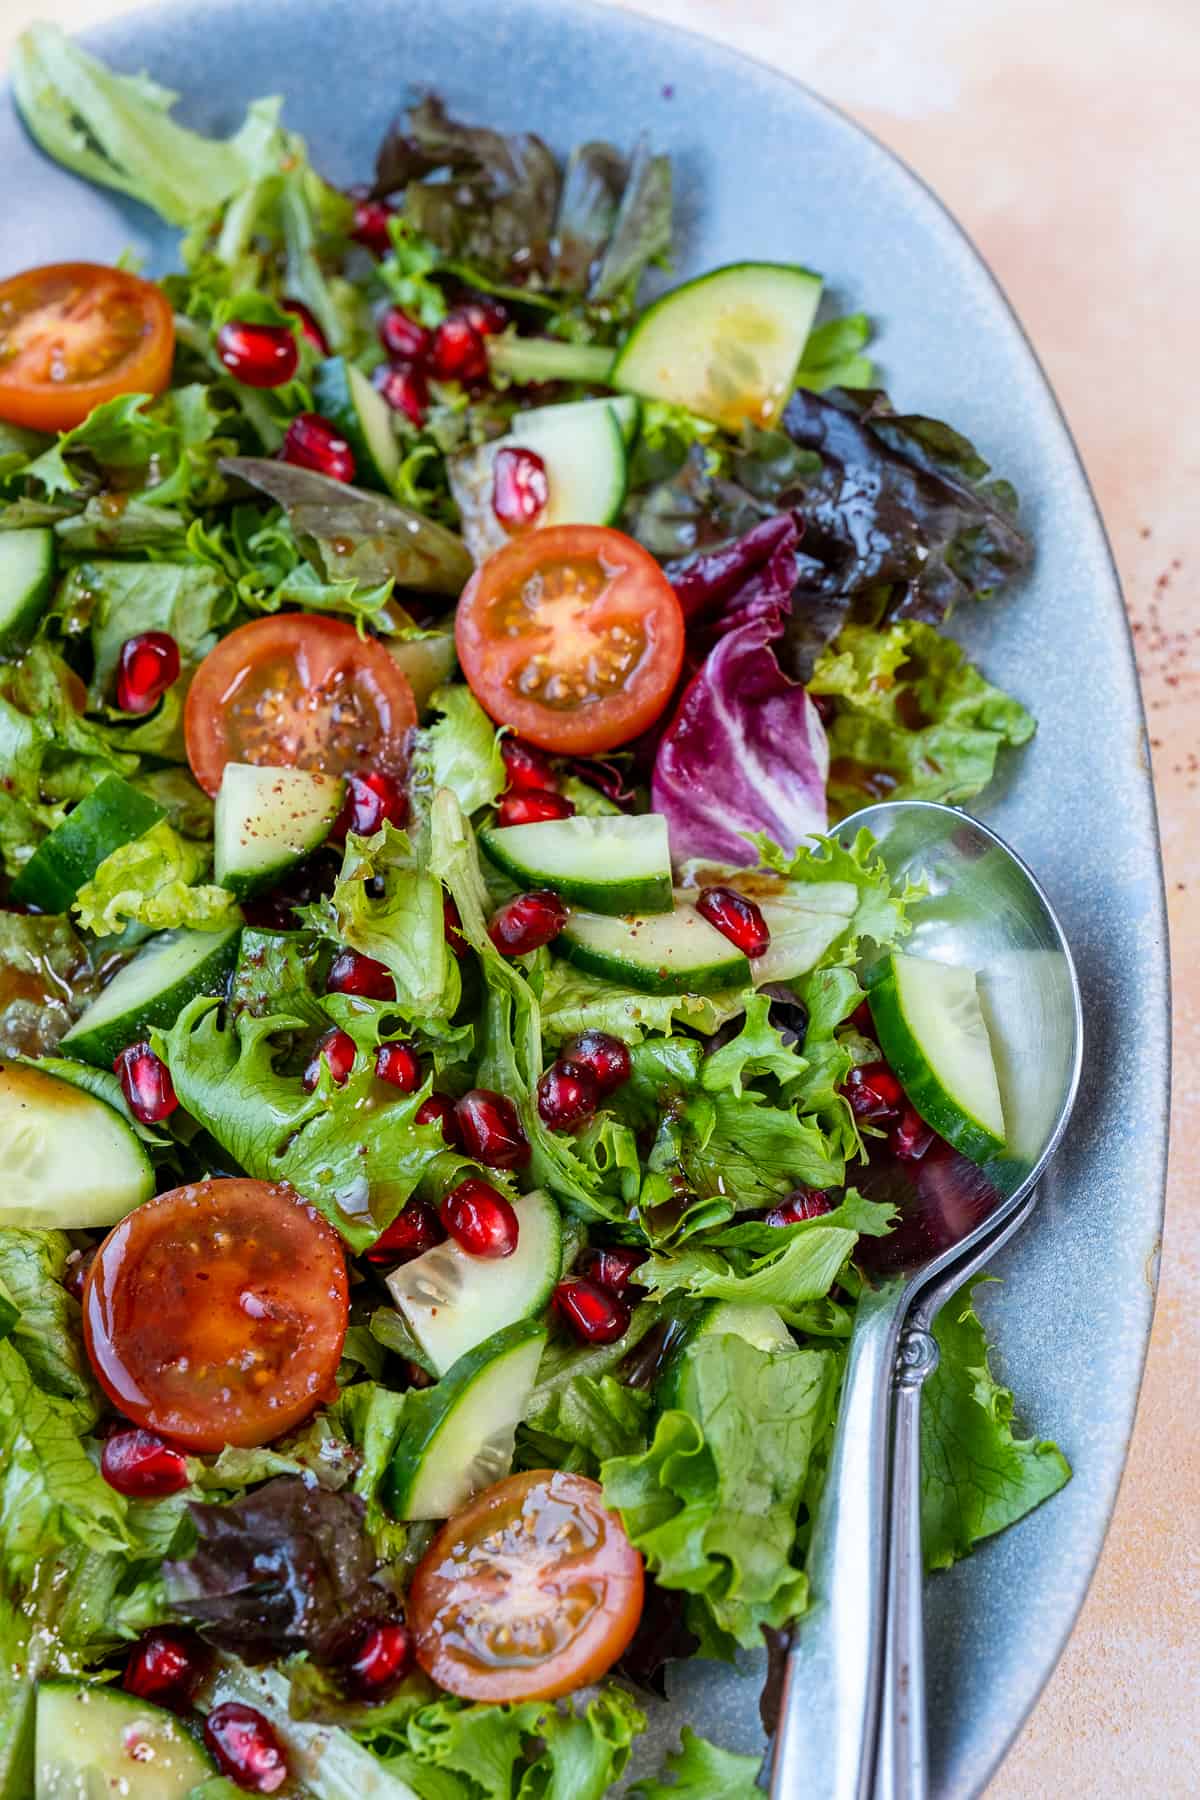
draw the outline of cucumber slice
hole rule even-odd
[[[214,813],[214,880],[240,900],[275,885],[289,869],[324,842],[341,809],[345,788],[344,779],[308,769],[227,763],[223,772]]]
[[[450,1239],[394,1270],[386,1280],[393,1299],[439,1374],[445,1374],[461,1357],[505,1327],[539,1312],[547,1303],[560,1274],[562,1259],[562,1227],[557,1205],[544,1193],[536,1189],[514,1203],[520,1229],[516,1251],[502,1263],[470,1255]]]
[[[979,999],[977,979],[973,971],[893,951],[865,974],[876,1038],[915,1109],[930,1126],[973,1162],[982,1163],[1005,1147],[1006,1130],[993,1053]]]
[[[117,1053],[128,1044],[144,1039],[151,1028],[169,1028],[186,1002],[198,994],[220,992],[236,960],[241,924],[215,932],[181,930],[162,933],[151,939],[130,963],[120,969],[62,1040],[61,1050],[108,1069]]]
[[[636,815],[617,814],[598,817],[581,816],[480,831],[480,844],[489,859],[523,885],[552,887],[563,899],[603,914],[671,912],[673,897],[667,821],[658,814]]]
[[[457,666],[457,655],[453,632],[436,632],[419,638],[381,640],[409,681],[419,713],[425,714],[432,693],[450,680]]]
[[[790,394],[821,296],[822,278],[798,265],[746,262],[723,267],[672,290],[649,307],[634,324],[609,376],[612,386],[649,398],[675,403],[736,433],[746,424],[769,428],[776,423]]]
[[[760,1350],[776,1353],[793,1350],[796,1346],[788,1327],[776,1309],[766,1304],[749,1304],[726,1301],[711,1301],[705,1303],[687,1327],[671,1352],[657,1386],[657,1398],[660,1409],[668,1410],[681,1404],[681,1387],[690,1348],[705,1337],[728,1335],[737,1336]]]
[[[347,441],[354,455],[356,484],[390,493],[400,464],[400,450],[388,405],[359,369],[339,355],[322,361],[314,375],[313,391],[316,410],[334,424]]]
[[[152,1166],[144,1147],[121,1114],[101,1100],[59,1077],[25,1064],[0,1059],[0,1133],[4,1178],[0,1186],[0,1227],[35,1229],[108,1229],[153,1194],[155,1184]]]
[[[615,983],[649,993],[708,993],[751,983],[750,963],[747,958],[690,906],[677,906],[672,913],[615,917],[574,908],[553,947],[576,966]]]
[[[113,1685],[54,1678],[39,1684],[36,1703],[35,1800],[101,1800],[101,1796],[120,1795],[125,1800],[184,1800],[192,1789],[213,1775],[217,1767],[204,1746],[175,1715]]]
[[[526,1319],[510,1325],[463,1356],[428,1393],[426,1405],[416,1420],[402,1432],[389,1473],[389,1500],[396,1517],[407,1520],[448,1518],[480,1491],[509,1473],[516,1429],[526,1409],[547,1335],[544,1327]]]
[[[126,843],[140,837],[167,815],[162,807],[117,775],[107,775],[41,843],[12,885],[12,898],[50,913],[66,913],[78,893],[108,855]]]
[[[564,402],[553,405],[531,408],[514,417],[510,436],[524,442],[523,433],[545,421],[561,422],[575,415],[587,416],[590,411],[607,406],[616,416],[626,447],[630,446],[636,438],[640,422],[641,405],[636,396],[629,394],[619,394],[590,400]]]
[[[31,528],[0,533],[0,650],[9,650],[27,642],[53,590],[55,568],[54,533],[48,528]]]
[[[619,517],[626,490],[626,449],[622,425],[610,401],[601,400],[537,409],[514,420],[511,435],[450,458],[448,467],[451,489],[461,512],[463,538],[477,564],[510,541],[510,536],[493,511],[494,463],[501,449],[523,447],[535,451],[545,463],[549,498],[537,521],[538,528],[564,524],[607,524]]]

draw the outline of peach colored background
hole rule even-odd
[[[1084,1611],[1055,1677],[989,1791],[989,1800],[1118,1795],[1177,1800],[1200,1792],[1200,1616],[1196,1545],[1200,1538],[1200,1439],[1195,1426],[1200,1310],[1196,1194],[1200,1013],[1200,803],[1200,620],[1190,602],[1200,564],[1200,392],[1194,343],[1200,314],[1200,248],[1196,204],[1200,149],[1200,7],[1195,0],[888,0],[639,0],[637,10],[705,32],[804,80],[860,119],[929,181],[968,229],[1012,298],[1060,395],[1099,496],[1124,582],[1146,698],[1166,860],[1176,982],[1174,1140],[1160,1301],[1133,1449],[1106,1550]],[[75,27],[126,9],[127,0],[3,0],[0,59],[21,27],[39,15]]]

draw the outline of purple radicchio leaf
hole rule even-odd
[[[745,834],[761,830],[791,855],[806,838],[827,828],[825,789],[829,764],[828,742],[818,711],[803,687],[782,670],[776,652],[789,622],[799,536],[794,518],[785,514],[757,525],[738,545],[695,560],[677,579],[685,609],[692,617],[719,608],[705,621],[715,643],[689,685],[657,750],[652,783],[652,806],[668,820],[673,858],[677,864],[695,857],[744,867],[750,856]]]

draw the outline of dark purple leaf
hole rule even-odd
[[[662,1698],[666,1698],[665,1671],[668,1663],[692,1656],[700,1643],[686,1623],[685,1611],[688,1597],[684,1593],[662,1588],[650,1575],[646,1576],[641,1618],[633,1639],[616,1666],[616,1672]]]
[[[759,1712],[764,1733],[769,1738],[773,1737],[779,1723],[788,1656],[795,1629],[795,1621],[778,1628],[765,1625],[760,1627],[766,1645],[767,1666],[759,1701]]]

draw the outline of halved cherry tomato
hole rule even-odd
[[[407,763],[407,738],[418,717],[410,682],[385,648],[375,638],[361,638],[353,625],[344,620],[298,613],[258,618],[232,631],[202,661],[191,683],[184,712],[187,755],[196,780],[211,796],[218,790],[225,763],[232,760],[272,766],[291,765],[340,775],[370,767],[401,775]]]
[[[522,534],[493,554],[474,572],[459,601],[456,626],[458,656],[469,685],[490,715],[542,748],[559,753],[590,754],[624,745],[649,727],[669,702],[682,666],[685,626],[680,605],[665,575],[649,553],[625,534],[603,526],[553,526]]]
[[[240,1178],[210,1179],[169,1191],[139,1207],[108,1234],[91,1265],[83,1297],[84,1342],[95,1374],[112,1401],[133,1422],[193,1451],[262,1445],[293,1429],[332,1393],[348,1320],[348,1276],[340,1237],[318,1212],[287,1185]]]
[[[641,1616],[644,1581],[642,1556],[632,1546],[616,1514],[606,1509],[598,1483],[574,1474],[545,1470],[516,1474],[487,1489],[440,1530],[415,1571],[406,1606],[420,1665],[438,1686],[466,1699],[496,1702],[555,1698],[599,1679],[629,1646]]]
[[[125,271],[87,262],[44,265],[0,281],[0,419],[44,431],[68,430],[81,423],[95,406],[125,393],[162,393],[169,381],[174,349],[174,320],[170,302],[159,287]]]

